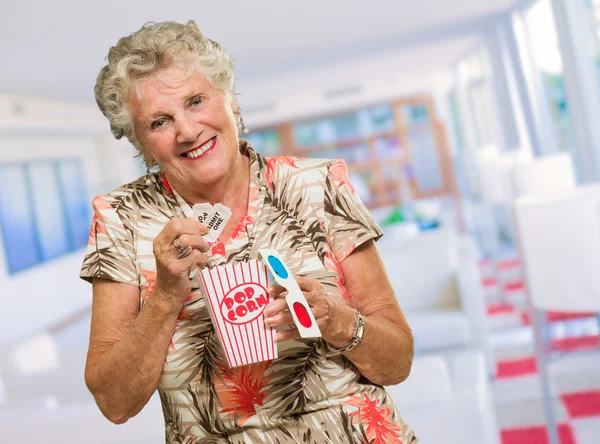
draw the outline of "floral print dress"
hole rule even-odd
[[[353,364],[342,355],[333,351],[323,339],[300,339],[279,343],[277,360],[229,369],[198,285],[192,285],[192,290],[181,313],[169,347],[158,388],[163,408],[167,444],[182,443],[417,443],[417,438],[405,423],[385,390],[364,378]],[[257,248],[272,248],[279,252],[292,272],[319,281],[327,293],[348,301],[340,264],[358,245],[383,234],[348,182],[346,164],[340,160],[306,159],[286,157],[266,158],[255,152],[248,142],[240,141],[240,151],[250,158],[251,177],[248,212],[230,239],[214,243],[208,255],[208,267],[223,265],[257,258]],[[192,209],[170,186],[164,174],[154,172],[93,200],[94,214],[89,241],[80,276],[89,281],[96,277],[136,285],[140,290],[140,307],[151,295],[156,281],[156,265],[152,250],[152,241],[172,217],[193,217]]]

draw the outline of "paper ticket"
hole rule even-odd
[[[231,210],[227,207],[219,203],[218,203],[213,206],[212,210],[208,216],[205,224],[209,231],[204,237],[207,242],[211,243],[216,241],[223,230],[232,214]]]
[[[206,221],[211,213],[213,208],[213,207],[209,202],[205,203],[195,204],[193,207],[193,211],[195,219],[202,225],[206,225]]]

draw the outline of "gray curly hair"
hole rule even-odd
[[[232,98],[234,93],[234,76],[233,72],[234,62],[230,54],[217,43],[205,37],[193,20],[183,24],[167,21],[158,23],[152,22],[146,23],[137,31],[126,37],[121,38],[115,46],[110,48],[107,59],[109,63],[100,70],[94,90],[96,101],[100,109],[109,121],[111,130],[116,139],[127,137],[140,152],[149,167],[152,162],[145,154],[144,150],[135,134],[131,114],[126,105],[129,94],[143,80],[154,77],[162,70],[178,64],[186,64],[189,68],[188,78],[194,71],[200,72],[210,82]]]

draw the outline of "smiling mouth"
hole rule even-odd
[[[196,158],[201,156],[214,147],[216,143],[216,136],[213,137],[199,147],[191,151],[185,153],[180,156],[182,157],[186,157],[192,159]]]

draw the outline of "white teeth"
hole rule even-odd
[[[190,158],[195,158],[205,153],[212,145],[214,141],[214,138],[211,138],[200,147],[196,150],[186,153],[187,157]]]

